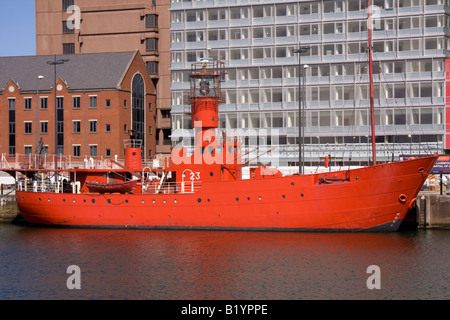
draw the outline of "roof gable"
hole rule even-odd
[[[0,87],[5,86],[10,79],[14,79],[17,84],[19,82],[21,91],[35,91],[39,85],[39,90],[50,90],[55,81],[54,66],[47,63],[55,60],[68,59],[68,62],[56,66],[57,74],[57,78],[62,79],[67,83],[71,90],[83,90],[116,89],[121,82],[123,75],[127,70],[132,60],[133,60],[137,52],[123,52],[117,53],[80,54],[74,55],[40,56],[6,57],[0,57]],[[38,75],[43,75],[45,79],[37,80]]]

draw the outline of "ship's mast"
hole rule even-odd
[[[368,4],[367,8],[368,12],[368,22],[367,20],[368,28],[368,43],[369,65],[369,69],[370,91],[370,105],[371,127],[372,154],[373,165],[376,165],[376,153],[375,132],[375,128],[374,105],[374,97],[373,78],[373,74],[372,51],[372,27],[373,25],[371,19],[371,0],[368,0]]]

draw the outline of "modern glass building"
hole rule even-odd
[[[192,1],[172,0],[171,6],[172,142],[177,143],[185,129],[190,129],[190,119],[183,93],[189,89],[190,64],[204,57],[215,57],[225,62],[227,74],[223,84],[227,102],[220,107],[220,126],[231,131],[241,131],[248,136],[272,128],[279,134],[276,140],[277,150],[266,155],[277,157],[280,166],[298,166],[299,106],[299,62],[305,76],[301,78],[304,122],[304,153],[305,165],[315,169],[326,155],[331,155],[333,165],[366,165],[371,158],[369,101],[367,0],[276,1],[272,0],[222,0]],[[374,0],[372,4],[373,26],[373,58],[377,161],[390,161],[402,154],[426,154],[449,151],[450,141],[446,143],[446,123],[450,122],[449,111],[446,121],[446,60],[450,55],[450,0]],[[300,45],[311,48],[300,56],[295,52]]]

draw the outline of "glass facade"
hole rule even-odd
[[[367,6],[367,0],[308,1],[228,0],[188,1],[172,0],[171,8],[172,124],[172,141],[176,141],[183,129],[190,129],[190,116],[186,112],[185,91],[189,90],[189,77],[191,64],[205,57],[215,57],[225,62],[227,74],[222,86],[225,91],[226,103],[220,106],[220,127],[232,131],[276,128],[279,135],[277,152],[273,154],[282,166],[298,166],[299,57],[303,75],[301,81],[304,103],[303,115],[305,144],[305,166],[315,166],[328,154],[345,165],[366,165],[370,156],[370,135]],[[402,154],[418,154],[443,153],[445,96],[445,60],[449,57],[450,39],[450,0],[374,0],[372,4],[372,21],[375,116],[378,161],[390,161]],[[310,48],[300,56],[294,52],[300,45]]]

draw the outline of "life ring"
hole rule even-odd
[[[402,203],[406,203],[407,197],[405,194],[400,194],[398,200]]]
[[[111,160],[108,160],[107,165],[107,166],[111,168],[112,166],[113,165]]]

